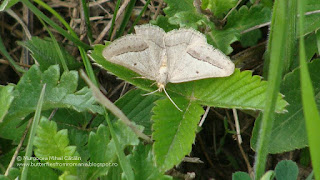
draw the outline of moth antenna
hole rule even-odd
[[[179,111],[183,112],[175,103],[170,97],[168,93],[166,91],[164,87],[161,89],[163,89],[165,93],[168,98],[172,103]],[[160,89],[160,88],[159,87],[159,89]]]

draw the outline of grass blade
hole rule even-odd
[[[300,17],[299,18],[299,25],[300,39],[299,43],[300,65],[301,69],[300,73],[301,85],[301,90],[303,110],[306,123],[306,127],[308,136],[308,140],[310,151],[313,169],[314,169],[314,175],[316,180],[320,180],[320,140],[319,142],[320,137],[319,133],[320,121],[319,113],[317,107],[314,97],[314,92],[310,77],[309,71],[306,62],[306,57],[304,39],[303,33],[304,21],[304,0],[299,0],[298,8]]]
[[[47,84],[44,84],[41,92],[37,106],[31,128],[29,137],[28,142],[26,149],[26,153],[25,155],[27,158],[24,163],[27,164],[28,164],[30,160],[29,158],[31,157],[32,153],[33,143],[36,132],[36,130],[40,120],[41,111],[45,93],[46,85]],[[28,168],[29,166],[25,165],[27,166],[23,166],[21,177],[22,180],[26,180],[27,178]]]
[[[272,129],[276,103],[277,96],[279,92],[282,76],[283,60],[284,56],[283,47],[285,47],[285,40],[284,40],[286,29],[286,9],[287,5],[285,1],[277,0],[275,2],[270,33],[270,62],[269,70],[268,79],[269,80],[266,94],[266,105],[264,111],[263,117],[260,128],[259,139],[258,141],[254,167],[255,172],[255,179],[260,179],[265,171],[265,167],[267,155],[268,155],[267,148],[269,140],[269,133]]]
[[[77,38],[70,34],[58,25],[51,20],[51,19],[46,16],[37,8],[30,2],[27,0],[21,0],[33,13],[42,19],[51,26],[55,29],[61,34],[71,41],[77,45],[82,47],[87,50],[91,49],[91,47],[85,43],[81,41]]]

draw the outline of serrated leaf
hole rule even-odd
[[[0,124],[7,113],[10,106],[14,98],[13,94],[12,93],[14,87],[10,85],[5,86],[1,86],[0,84],[0,115]]]
[[[128,92],[123,96],[115,102],[115,105],[120,108],[125,115],[132,121],[139,125],[141,125],[145,127],[144,132],[144,134],[149,135],[151,135],[151,124],[152,126],[151,118],[152,112],[151,110],[154,106],[154,102],[161,98],[161,96],[152,95],[146,96],[143,95],[147,93],[146,92],[139,89],[135,89]],[[110,113],[110,118],[113,122],[117,119],[114,115]]]
[[[264,106],[265,98],[265,94],[267,86],[267,81],[262,81],[260,76],[252,76],[252,71],[244,71],[240,72],[237,68],[231,76],[222,78],[211,78],[202,80],[194,81],[178,84],[168,84],[167,88],[171,91],[184,96],[188,99],[191,99],[202,105],[226,108],[249,109],[254,109],[263,110]],[[283,100],[281,94],[279,94],[277,103],[276,112],[285,112],[285,107],[287,104],[287,102]]]
[[[201,116],[204,112],[201,106],[196,103],[192,101],[188,101],[182,98],[173,98],[174,102],[184,111],[182,112],[178,111],[172,103],[167,99],[157,101],[156,105],[153,110],[155,112],[151,119],[154,121],[153,128],[154,131],[152,135],[154,141],[153,148],[154,153],[157,166],[163,172],[171,168],[181,162],[184,157],[191,152],[192,146],[195,138],[197,126]]]
[[[293,150],[302,148],[308,145],[307,135],[306,130],[302,107],[301,96],[300,80],[299,76],[300,70],[299,68],[292,72],[287,74],[284,79],[281,85],[280,91],[284,94],[289,104],[287,107],[288,113],[280,114],[276,114],[275,116],[273,128],[270,134],[269,153],[280,153]],[[320,88],[319,81],[320,83],[320,78],[318,74],[320,66],[320,59],[316,59],[309,63],[308,67],[313,85],[314,89],[316,102],[318,106],[318,110],[320,110],[320,102],[319,98]],[[261,121],[261,116],[255,121],[255,123],[251,140],[251,147],[255,149],[257,142],[258,133]]]
[[[22,42],[18,42],[18,44],[23,46],[27,48],[31,53],[34,59],[39,63],[41,71],[43,71],[47,69],[52,65],[60,64],[59,65],[61,69],[63,67],[62,66],[59,55],[56,48],[51,48],[55,46],[53,42],[52,41],[40,39],[40,38],[35,36],[30,39],[30,40]],[[81,63],[77,62],[74,57],[67,52],[64,47],[60,47],[60,49],[64,57],[65,57],[66,63],[69,69],[78,69],[81,65]]]
[[[275,170],[275,178],[278,180],[289,180],[289,179],[293,180],[298,178],[298,175],[299,171],[298,167],[295,162],[294,162],[290,160],[283,160],[276,165]]]
[[[47,71],[41,72],[38,66],[34,65],[24,75],[16,86],[13,92],[15,98],[12,103],[7,115],[4,119],[3,123],[0,124],[0,136],[9,139],[14,139],[20,137],[25,126],[21,126],[18,130],[16,126],[20,123],[22,118],[35,111],[39,95],[43,84],[47,84],[45,97],[42,109],[45,110],[57,108],[69,108],[80,112],[87,111],[97,113],[97,112],[102,114],[103,110],[95,101],[91,94],[91,91],[86,87],[76,92],[78,81],[78,73],[75,71],[64,72],[60,77],[60,70],[58,65],[51,66]]]
[[[220,18],[225,14],[232,8],[236,5],[238,1],[236,0],[202,0],[201,8],[204,10],[205,10],[209,9],[216,17]]]
[[[46,118],[42,116],[37,130],[37,134],[34,140],[34,146],[37,148],[33,151],[37,157],[44,160],[44,162],[53,163],[51,164],[58,163],[79,163],[81,158],[76,151],[76,146],[69,146],[68,133],[66,129],[57,131],[57,125],[54,121],[50,121]],[[49,165],[52,167],[63,171],[67,171],[71,173],[76,174],[76,166],[71,166]]]
[[[193,0],[182,0],[178,1],[174,0],[164,0],[165,3],[167,3],[167,7],[164,10],[165,14],[169,16],[173,16],[177,13],[183,11],[194,11]]]
[[[221,78],[212,78],[176,84],[168,83],[166,87],[167,90],[171,96],[181,97],[182,96],[187,99],[191,99],[196,100],[199,104],[227,108],[251,109],[264,110],[264,105],[265,95],[267,83],[266,81],[261,81],[261,77],[252,75],[251,71],[245,71],[241,72],[237,68],[232,76]],[[105,60],[102,56],[102,51],[104,47],[100,45],[94,47],[94,50],[91,55],[92,59],[102,66],[104,68],[108,70],[120,78],[144,90],[153,91],[158,87],[152,86],[153,82],[149,80],[138,78],[140,75],[119,65],[113,64]],[[279,112],[284,112],[287,104],[282,98],[280,94],[279,95],[276,111]]]
[[[146,180],[157,179],[161,180],[168,179],[168,180],[173,178],[172,177],[162,174],[157,167],[154,166],[153,155],[151,149],[151,145],[149,145],[143,146],[142,144],[138,144],[133,151],[132,155],[129,155],[128,157],[133,168],[135,175],[135,177],[139,177],[139,180]]]

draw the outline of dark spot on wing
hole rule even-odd
[[[197,74],[199,74],[199,71],[196,71]]]
[[[135,66],[138,64],[136,63],[132,64]]]

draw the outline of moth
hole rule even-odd
[[[234,71],[235,66],[229,58],[219,50],[208,44],[204,35],[195,30],[183,28],[177,30],[173,30],[167,33],[162,29],[157,26],[146,24],[147,25],[135,26],[135,34],[129,34],[118,39],[113,42],[103,50],[103,56],[108,61],[125,67],[136,72],[146,78],[155,81],[158,87],[157,91],[161,92],[163,90],[174,105],[179,109],[169,96],[165,89],[166,83],[179,83],[202,79],[209,78],[230,76]]]

